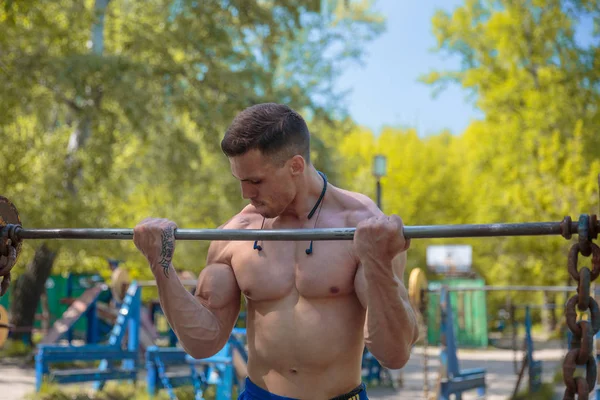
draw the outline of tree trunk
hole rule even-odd
[[[27,343],[31,344],[31,329],[35,320],[35,315],[46,281],[50,275],[57,252],[51,250],[44,244],[37,248],[33,261],[28,265],[25,273],[20,276],[14,287],[14,293],[11,305],[13,323],[17,328],[13,337],[20,339]],[[81,166],[76,164],[76,153],[84,147],[86,142],[92,134],[92,119],[84,113],[84,115],[76,115],[74,129],[70,137],[67,150],[66,167],[67,174],[65,185],[66,189],[76,201],[77,195],[77,184],[82,172]],[[94,6],[95,20],[91,28],[92,53],[96,55],[102,55],[104,47],[104,25],[106,10],[111,0],[96,0]],[[102,96],[101,88],[90,88],[90,97],[95,107],[99,109]]]
[[[27,266],[25,271],[17,280],[13,287],[13,297],[11,303],[11,319],[16,329],[13,335],[13,339],[19,339],[30,345],[32,344],[31,334],[35,319],[35,315],[41,294],[44,291],[45,283],[50,275],[53,263],[57,253],[49,248],[45,243],[37,248],[33,259]]]
[[[82,174],[81,166],[76,164],[76,155],[79,150],[84,148],[87,141],[92,136],[92,121],[89,115],[75,115],[76,123],[68,142],[67,151],[66,166],[67,172],[66,187],[69,193],[76,198],[77,195],[77,182]],[[98,56],[102,56],[104,48],[104,38],[105,16],[108,5],[111,0],[96,0],[94,6],[94,11],[95,19],[91,29],[91,42],[92,44],[91,53]],[[100,109],[100,105],[102,97],[102,91],[100,87],[86,87],[86,93],[90,93],[88,100],[96,109]]]
[[[42,311],[41,320],[41,329],[45,336],[49,329],[50,315],[50,314],[48,298],[47,292],[44,287],[44,289],[40,297]]]

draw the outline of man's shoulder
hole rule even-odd
[[[218,228],[221,229],[251,229],[255,228],[255,225],[260,224],[262,220],[262,216],[256,212],[256,209],[252,205],[248,205],[238,213],[232,217]]]
[[[263,218],[257,213],[253,206],[249,205],[243,209],[237,214],[232,217],[217,229],[258,229]],[[208,254],[208,263],[219,263],[231,265],[232,248],[230,245],[234,242],[227,240],[215,240],[210,243]]]
[[[361,193],[339,188],[336,188],[338,193],[338,198],[346,214],[346,222],[348,226],[356,226],[361,221],[374,216],[383,215],[381,211],[377,206],[374,201],[367,196]]]

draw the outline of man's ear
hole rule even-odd
[[[306,163],[303,157],[299,155],[296,155],[290,159],[290,163],[289,163],[291,175],[296,176],[301,174],[305,171]]]

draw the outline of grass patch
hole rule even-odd
[[[520,392],[511,400],[547,400],[552,398],[554,394],[554,384],[550,383],[542,383],[540,390],[534,393],[530,393],[528,390]]]
[[[555,385],[563,382],[563,372],[562,368],[558,368],[555,373],[553,378],[553,382]]]
[[[145,385],[141,384],[136,385],[125,383],[108,382],[102,391],[94,392],[90,389],[88,390],[84,389],[79,385],[60,386],[56,384],[44,383],[39,393],[34,393],[25,397],[26,400],[128,400],[132,399],[141,400],[151,400],[151,398],[148,394]],[[193,386],[184,386],[173,389],[178,400],[194,400],[195,396]],[[211,386],[203,393],[205,400],[214,400],[215,396],[215,389]],[[169,400],[168,392],[162,388],[152,400]]]
[[[75,360],[77,361],[72,361],[52,362],[50,365],[52,370],[57,370],[78,369],[88,369],[92,368],[96,369],[99,368],[101,361],[83,361]]]
[[[33,347],[27,345],[19,340],[12,340],[10,339],[5,342],[4,346],[0,350],[0,357],[23,357],[30,356],[33,351]]]

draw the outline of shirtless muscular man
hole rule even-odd
[[[236,116],[220,144],[230,163],[232,175],[240,181],[242,196],[250,203],[219,229],[290,229],[356,227],[353,241],[256,241],[215,241],[210,244],[206,265],[200,274],[194,296],[180,282],[171,262],[175,248],[174,231],[178,225],[166,219],[147,218],[134,228],[134,243],[147,259],[157,282],[161,305],[168,320],[186,352],[196,358],[211,357],[225,345],[237,320],[243,294],[247,305],[248,377],[240,399],[367,399],[366,387],[361,382],[361,360],[365,345],[383,366],[394,369],[403,367],[418,336],[416,315],[411,307],[403,278],[409,241],[404,237],[402,219],[395,215],[385,216],[368,197],[333,186],[310,162],[310,134],[304,118],[285,105],[267,103],[249,107]]]

